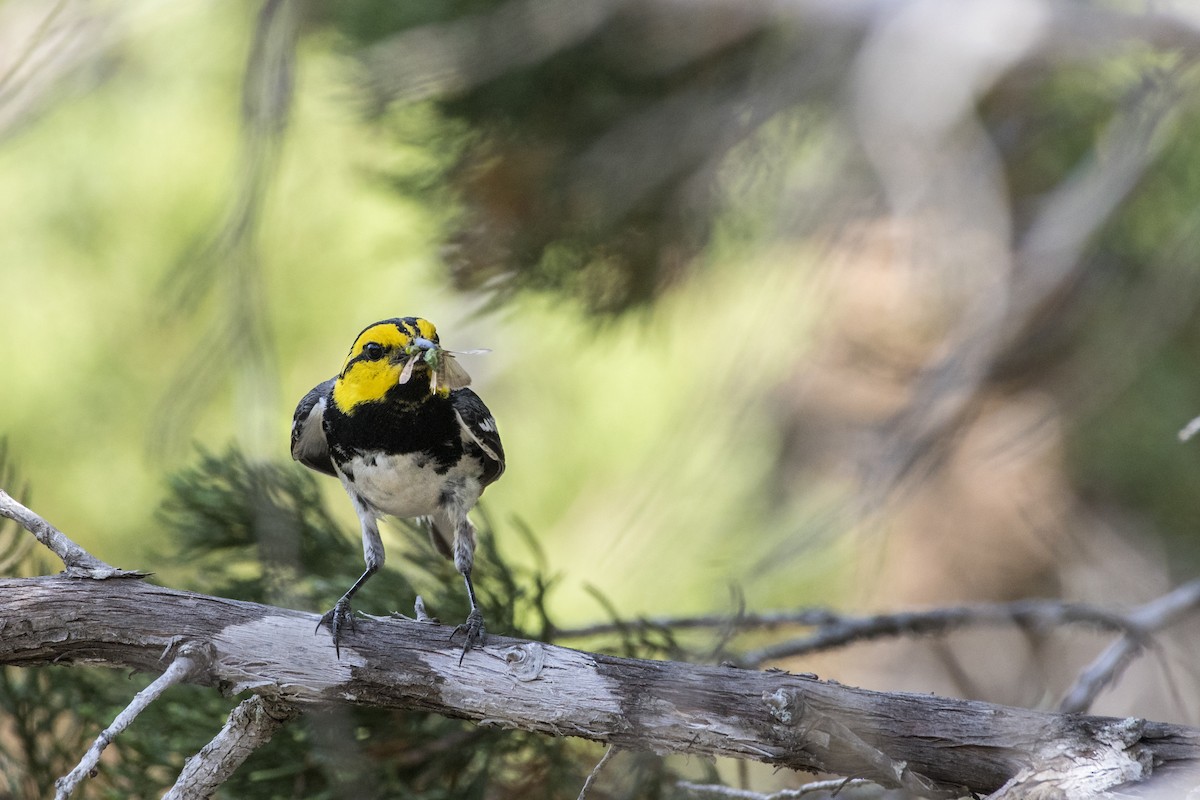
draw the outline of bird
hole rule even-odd
[[[476,531],[468,516],[484,489],[504,473],[505,456],[495,419],[480,397],[468,387],[470,376],[454,361],[454,352],[442,348],[436,327],[423,317],[390,318],[366,326],[354,340],[340,372],[307,392],[296,407],[291,430],[291,457],[317,472],[339,478],[361,523],[365,565],[363,574],[319,621],[316,630],[328,626],[338,659],[345,632],[357,631],[350,600],[384,564],[385,556],[378,525],[379,517],[415,518],[427,527],[432,545],[444,556],[452,560],[464,580],[471,609],[466,621],[450,634],[465,633],[460,662],[473,647],[486,645],[486,629],[472,580]]]

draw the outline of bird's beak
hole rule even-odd
[[[431,340],[421,337],[415,337],[409,347],[405,348],[403,352],[407,358],[399,377],[399,383],[404,384],[408,383],[418,362],[423,361],[423,354],[432,351],[440,351],[439,345]],[[413,351],[414,346],[420,352]]]
[[[393,358],[394,363],[412,363],[422,358],[428,351],[436,351],[440,349],[439,345],[431,340],[421,337],[414,337],[407,346],[398,349]]]

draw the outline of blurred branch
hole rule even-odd
[[[586,779],[576,800],[586,800],[587,795],[601,772],[610,760],[615,756],[618,751],[615,747],[609,746],[593,768]]]
[[[475,15],[444,24],[424,26],[398,34],[366,50],[362,57],[371,78],[371,86],[379,103],[409,102],[461,92],[497,77],[515,68],[538,63],[595,32],[623,2],[619,0],[552,0],[511,0],[490,13]]]
[[[1200,608],[1200,580],[1193,580],[1165,595],[1141,606],[1125,615],[1126,633],[1113,643],[1082,672],[1060,702],[1059,710],[1065,713],[1082,713],[1088,709],[1102,690],[1113,683],[1130,663],[1143,651],[1149,642],[1151,634],[1173,624]]]
[[[1150,48],[1185,65],[1200,52],[1200,29],[1185,14],[1126,12],[1064,0],[1009,2],[881,2],[877,0],[671,0],[510,1],[475,4],[466,11],[413,12],[384,34],[372,28],[361,54],[368,88],[378,105],[436,99],[444,117],[467,124],[473,138],[444,177],[462,203],[444,254],[456,286],[505,295],[520,288],[582,295],[593,310],[622,311],[648,301],[695,267],[722,211],[737,202],[722,175],[730,150],[787,114],[819,116],[873,155],[878,178],[898,214],[934,209],[958,242],[941,266],[959,272],[982,261],[966,248],[981,230],[996,268],[963,318],[963,329],[947,339],[950,357],[931,363],[921,393],[888,432],[897,445],[870,477],[885,494],[919,461],[937,455],[938,439],[968,417],[975,392],[1048,300],[1085,269],[1069,256],[1110,216],[1158,153],[1157,144],[1135,151],[1114,147],[1059,188],[1039,186],[1036,197],[1010,197],[994,142],[1004,131],[985,129],[977,110],[1002,81],[1049,74],[1048,66],[1123,59],[1131,48]],[[781,197],[779,203],[826,210],[873,204],[875,196],[847,198],[861,176],[841,173],[828,191],[800,188],[805,198]],[[1148,98],[1115,120],[1105,145],[1125,134],[1137,145],[1158,126]],[[1014,229],[1014,210],[1046,196],[1041,219],[1028,236]],[[1146,90],[1172,111],[1177,74],[1148,79]],[[859,98],[858,131],[843,131],[838,108],[851,93]]]
[[[49,105],[71,80],[86,75],[82,83],[86,88],[103,76],[105,62],[121,32],[122,11],[114,8],[99,9],[96,4],[71,0],[58,0],[51,5],[43,2],[10,2],[0,5],[0,138],[12,132]]]
[[[268,448],[263,431],[271,431],[273,422],[264,416],[275,407],[271,336],[268,325],[258,235],[267,194],[276,172],[294,98],[297,42],[307,6],[306,0],[263,0],[242,82],[241,137],[237,178],[223,224],[200,245],[182,257],[167,274],[161,288],[169,297],[168,310],[196,315],[197,310],[219,287],[223,292],[221,310],[203,334],[164,394],[154,441],[161,447],[179,440],[181,430],[212,395],[222,378],[232,375],[238,384],[240,436],[256,457]]]
[[[742,632],[800,625],[818,628],[815,632],[805,637],[778,643],[746,654],[739,659],[740,664],[751,668],[782,658],[813,653],[858,642],[894,636],[944,634],[964,627],[1010,624],[1028,628],[1047,628],[1064,625],[1084,625],[1103,630],[1136,634],[1139,628],[1127,615],[1091,605],[1052,600],[1024,600],[1011,602],[880,614],[861,617],[842,614],[828,609],[817,608],[765,613],[746,613],[730,616],[661,617],[617,621],[554,631],[556,639],[582,638],[621,632],[656,630],[718,629]]]
[[[919,463],[934,461],[942,453],[951,433],[971,417],[985,382],[1039,331],[1036,323],[1095,265],[1084,257],[1086,246],[1119,208],[1159,154],[1165,139],[1160,133],[1189,97],[1182,87],[1200,51],[1194,40],[1188,57],[1170,71],[1148,74],[1119,108],[1075,172],[1041,198],[1037,213],[1010,250],[1012,203],[1002,180],[998,153],[977,119],[976,104],[1005,70],[1037,53],[1044,53],[1069,32],[1062,28],[1065,8],[1055,4],[983,4],[995,19],[980,20],[977,6],[960,6],[961,26],[951,17],[929,18],[949,9],[910,3],[906,27],[894,22],[892,36],[876,43],[863,59],[875,68],[860,75],[860,91],[864,96],[861,132],[901,218],[932,211],[950,225],[938,240],[939,257],[950,264],[977,262],[982,276],[954,331],[925,368],[909,402],[880,432],[889,441],[882,458],[876,452],[864,466],[873,505],[897,488]],[[1014,29],[1012,35],[1001,36],[1005,49],[979,54],[962,49],[965,28],[982,22]],[[907,84],[915,80],[928,87],[949,83],[942,93],[957,99],[914,115],[908,105]],[[916,36],[927,36],[929,26],[945,39],[946,57],[933,57],[908,47]],[[1134,28],[1146,23],[1133,14],[1125,22]],[[1058,18],[1038,16],[1053,8]],[[966,62],[957,70],[952,57]]]
[[[1102,690],[1116,680],[1124,669],[1148,646],[1152,634],[1177,622],[1200,607],[1200,579],[1187,582],[1165,595],[1126,613],[1086,604],[1049,600],[1031,600],[854,617],[823,609],[803,609],[791,612],[746,613],[730,616],[663,617],[616,621],[554,631],[557,639],[585,638],[615,633],[717,629],[739,633],[799,625],[818,628],[806,637],[779,642],[751,651],[736,659],[740,666],[752,668],[783,659],[887,637],[946,634],[965,627],[1010,624],[1029,629],[1044,629],[1067,625],[1080,625],[1123,634],[1081,673],[1058,706],[1063,713],[1084,713]]]
[[[1103,629],[1130,632],[1137,630],[1136,623],[1116,612],[1088,605],[1051,600],[1027,600],[1008,603],[933,609],[928,611],[882,614],[865,617],[842,617],[834,615],[811,635],[790,641],[779,642],[745,654],[741,662],[748,666],[756,666],[783,658],[803,655],[859,642],[894,636],[940,634],[968,626],[1012,624],[1027,628],[1043,628],[1069,624],[1083,624]]]
[[[258,17],[242,83],[241,110],[241,148],[234,196],[222,225],[200,251],[182,259],[166,276],[162,285],[172,293],[172,309],[193,311],[211,291],[224,270],[237,275],[253,265],[246,263],[257,233],[263,201],[278,161],[279,148],[289,119],[295,84],[295,50],[304,9],[303,0],[264,0]],[[235,257],[235,265],[225,262]]]
[[[36,52],[45,46],[49,31],[66,6],[68,0],[57,0],[37,25],[35,30],[15,57],[0,74],[0,99],[4,99],[12,90],[12,84],[16,75],[20,73]]]
[[[378,102],[410,102],[462,93],[515,70],[542,62],[587,38],[632,4],[621,0],[595,0],[548,2],[509,0],[492,11],[438,24],[421,25],[394,35],[366,49],[362,55]],[[1188,17],[1163,10],[1152,14],[1124,13],[1094,5],[1054,0],[1031,3],[1041,13],[1044,32],[1035,54],[1054,59],[1093,57],[1131,40],[1200,52],[1200,31]],[[804,23],[822,28],[869,28],[885,21],[904,5],[882,0],[699,0],[684,3],[668,0],[651,0],[638,8],[670,12],[674,19],[719,17],[741,37],[754,30]],[[728,42],[728,36],[705,41],[687,53],[691,60],[700,60]],[[937,4],[936,10],[949,15],[944,24],[952,31],[956,3]]]
[[[889,613],[858,617],[845,615],[826,609],[803,609],[791,612],[620,620],[553,632],[556,639],[585,638],[615,633],[717,629],[739,633],[800,625],[818,629],[804,637],[778,642],[748,652],[735,659],[740,666],[754,668],[784,659],[883,638],[902,636],[942,635],[967,627],[1011,624],[1027,629],[1044,629],[1067,625],[1079,625],[1123,634],[1082,673],[1059,705],[1062,712],[1085,712],[1100,691],[1115,681],[1126,666],[1146,648],[1151,634],[1174,623],[1200,607],[1200,580],[1194,580],[1151,602],[1125,613],[1092,605],[1051,600],[1026,600],[1004,603],[932,609],[927,611]]]
[[[1177,434],[1178,439],[1182,442],[1186,442],[1195,436],[1197,432],[1200,432],[1200,415],[1190,420]]]
[[[1086,267],[1083,257],[1085,246],[1131,192],[1161,150],[1164,139],[1160,132],[1187,99],[1181,83],[1194,61],[1190,60],[1164,74],[1147,74],[1101,134],[1086,162],[1042,201],[1040,210],[1017,246],[1012,296],[1010,333],[1017,334],[1049,298],[1077,279],[1077,273]]]

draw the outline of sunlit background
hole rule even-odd
[[[567,580],[563,619],[581,621],[599,612],[580,587],[593,583],[632,614],[714,610],[728,605],[730,583],[741,583],[757,603],[817,600],[822,594],[805,588],[829,568],[795,563],[799,586],[768,588],[749,580],[756,561],[806,524],[802,496],[774,508],[768,486],[780,448],[774,391],[811,346],[813,252],[802,245],[766,251],[747,236],[731,232],[689,279],[622,317],[597,319],[582,302],[536,291],[489,310],[489,291],[457,291],[449,284],[440,245],[449,211],[441,197],[404,196],[393,187],[394,174],[417,172],[446,159],[435,137],[416,145],[395,139],[401,126],[423,139],[434,124],[429,107],[402,109],[392,126],[366,118],[345,41],[326,29],[301,42],[297,59],[295,104],[253,242],[252,310],[267,336],[263,355],[248,356],[223,338],[244,279],[220,259],[191,264],[216,236],[238,187],[241,82],[255,18],[252,8],[235,3],[211,6],[143,4],[102,10],[90,59],[9,125],[0,155],[5,223],[1,355],[11,384],[1,400],[6,433],[39,509],[103,558],[153,571],[169,583],[176,568],[154,522],[164,474],[192,460],[194,443],[218,451],[233,439],[265,458],[286,459],[292,410],[304,391],[337,371],[359,329],[378,319],[414,313],[434,320],[450,348],[489,347],[492,354],[463,358],[499,421],[510,461],[504,480],[488,491],[484,504],[502,530],[515,517],[537,534],[550,562]],[[17,4],[8,9],[14,27],[37,24],[47,9]],[[260,373],[252,380],[241,374],[250,358]],[[59,14],[82,13],[70,3]]]
[[[0,423],[33,507],[102,559],[173,585],[189,574],[157,516],[168,474],[235,443],[254,459],[286,461],[292,409],[307,389],[336,372],[357,332],[372,321],[405,314],[433,319],[450,349],[491,348],[462,360],[499,422],[509,469],[482,501],[500,549],[518,564],[537,560],[518,529],[531,531],[558,581],[551,610],[564,626],[608,617],[599,594],[621,615],[717,614],[822,605],[860,612],[1049,596],[1124,606],[1153,598],[1200,569],[1200,443],[1181,444],[1175,433],[1200,412],[1200,136],[1200,18],[1190,4],[1014,2],[650,2],[176,3],[9,0],[0,4]],[[1029,706],[1048,705],[1104,642],[1091,634],[1055,637],[991,629],[937,640],[874,646],[788,665],[875,688],[946,692]],[[1200,696],[1182,635],[1142,662],[1094,710],[1197,723]],[[358,526],[339,485],[325,480],[329,503],[351,531]],[[390,553],[427,545],[395,525],[384,532]]]

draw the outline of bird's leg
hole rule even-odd
[[[460,664],[468,651],[477,645],[482,647],[486,642],[486,632],[483,616],[479,608],[471,577],[475,544],[475,534],[474,527],[464,515],[456,522],[453,546],[455,567],[464,578],[471,610],[465,622],[456,627],[451,634],[451,639],[461,631],[465,636],[462,654],[460,656]]]
[[[356,632],[356,624],[350,604],[351,598],[384,563],[384,551],[380,534],[374,517],[356,498],[352,498],[359,513],[362,524],[363,543],[366,568],[362,575],[338,601],[332,609],[324,614],[318,623],[316,631],[324,624],[329,627],[338,658],[340,658],[340,644],[343,631],[347,629],[351,632]]]

